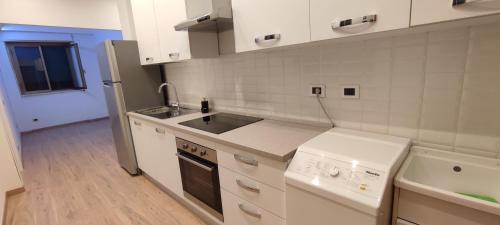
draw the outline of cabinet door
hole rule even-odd
[[[185,0],[154,0],[155,4],[155,8],[157,12],[156,19],[158,26],[158,31],[161,55],[164,62],[170,62],[188,59],[191,58],[188,31],[175,31],[174,26],[187,18],[186,13]]]
[[[309,0],[238,0],[232,0],[234,28],[235,42],[235,47],[237,52],[242,52],[272,47],[283,46],[302,43],[310,41],[309,18]]]
[[[153,152],[153,156],[150,161],[154,169],[152,170],[150,175],[168,189],[173,192],[179,196],[182,196],[182,184],[178,159],[176,155],[177,150],[175,138],[171,131],[163,127],[157,125],[153,125],[152,129],[151,138],[151,151]]]
[[[133,140],[134,147],[136,155],[138,166],[141,170],[146,171],[151,171],[149,160],[152,156],[151,157],[150,144],[150,140],[148,128],[146,124],[142,121],[135,119],[131,118],[130,123]]]
[[[356,0],[310,0],[311,14],[311,40],[315,41],[376,32],[405,28],[409,28],[411,0],[380,0],[376,1]]]
[[[161,55],[160,53],[158,36],[154,4],[153,0],[131,0],[131,5],[136,34],[139,48],[141,64],[144,65],[152,64],[161,62]]]
[[[411,24],[412,26],[432,23],[453,20],[500,13],[500,1],[492,0],[486,1],[488,0],[412,0],[412,13]]]

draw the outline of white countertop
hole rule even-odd
[[[217,112],[205,114],[199,112],[185,115],[168,119],[160,119],[132,112],[128,112],[129,116],[145,120],[165,126],[172,129],[212,141],[227,145],[233,147],[274,160],[282,161],[286,161],[290,159],[299,146],[314,137],[331,128],[305,125],[289,122],[267,119],[242,127],[220,134],[215,134],[192,128],[178,124],[178,123],[211,115]]]

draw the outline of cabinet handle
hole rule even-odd
[[[243,212],[249,215],[258,219],[261,219],[262,217],[263,216],[259,213],[257,212],[254,212],[249,209],[243,204],[238,204],[238,206],[242,212]]]
[[[255,38],[255,43],[257,44],[261,44],[271,42],[277,42],[281,39],[281,35],[279,34],[270,34],[261,36]]]
[[[332,22],[331,26],[333,30],[349,26],[362,24],[367,23],[373,23],[377,21],[377,15],[375,14],[371,15],[369,15],[356,18],[349,19],[338,21],[336,21]]]
[[[173,58],[178,59],[180,55],[180,54],[181,53],[169,53],[169,57],[172,59],[175,59]]]
[[[477,3],[482,2],[487,0],[452,0],[452,5],[453,7],[467,4],[467,3],[471,3],[475,2]],[[492,0],[494,1],[496,0]]]
[[[236,181],[237,185],[246,190],[257,193],[260,193],[260,189],[256,187],[252,187],[246,184],[242,181],[238,179]]]
[[[143,124],[137,121],[134,121],[134,124],[137,126],[141,126]]]
[[[151,61],[151,62],[155,60],[154,59],[153,57],[147,57],[145,58],[147,62],[148,60],[148,62]]]
[[[254,159],[246,157],[236,154],[234,155],[234,159],[243,163],[249,165],[257,167],[258,165],[258,161]]]
[[[165,129],[157,128],[155,128],[156,133],[163,134],[165,134]]]

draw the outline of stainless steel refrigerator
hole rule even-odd
[[[132,139],[129,121],[126,113],[131,111],[164,105],[164,96],[157,93],[158,88],[162,81],[161,74],[159,66],[152,66],[144,67],[140,65],[140,61],[137,43],[136,41],[124,41],[106,40],[99,48],[99,58],[104,89],[112,128],[113,136],[120,165],[132,175],[138,174],[138,169],[136,157]]]

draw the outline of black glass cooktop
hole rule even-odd
[[[210,116],[207,116],[200,118],[179,123],[181,125],[197,129],[216,134],[220,134],[237,128],[241,127],[263,120],[262,118],[251,117],[233,114],[225,113],[218,113]]]

